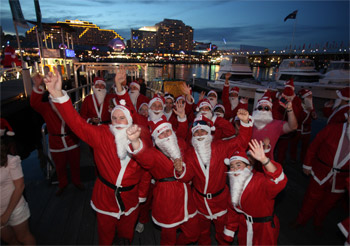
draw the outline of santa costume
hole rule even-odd
[[[335,102],[335,104],[331,107],[324,106],[323,111],[325,117],[328,117],[327,124],[337,123],[341,123],[346,122],[348,117],[349,117],[350,103],[349,105],[350,97],[350,87],[346,87],[344,88],[336,91],[338,98]],[[340,105],[339,104],[342,100],[347,102],[346,104]]]
[[[242,108],[248,110],[248,105],[249,104],[244,101],[239,99],[238,94],[239,96],[239,90],[241,90],[237,87],[232,87],[230,90],[230,86],[225,84],[223,88],[222,95],[222,101],[225,108],[225,119],[229,120],[234,121],[237,114],[238,109]],[[237,94],[237,97],[231,97],[230,94],[233,93]]]
[[[140,93],[140,84],[136,82],[131,82],[129,85],[129,92],[128,92],[135,110],[138,110],[143,103],[147,103],[151,100],[149,98],[144,95]]]

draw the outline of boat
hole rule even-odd
[[[319,79],[322,77],[320,72],[315,69],[315,65],[314,61],[310,59],[293,58],[291,59],[284,59],[281,63],[278,69],[276,76],[276,81],[277,85],[283,85],[288,81],[292,79],[294,80],[294,85],[302,87],[303,86],[308,86],[312,83],[319,83]]]
[[[320,84],[332,84],[343,85],[345,86],[350,84],[350,62],[348,61],[340,60],[342,61],[330,61],[329,67],[328,68],[326,72],[323,76],[319,81]]]

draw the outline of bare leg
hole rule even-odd
[[[28,220],[27,220],[16,226],[13,226],[13,229],[15,233],[17,240],[21,243],[25,245],[35,245],[36,243],[36,241],[34,237],[31,233],[29,229]]]
[[[0,232],[2,240],[10,245],[17,245],[21,244],[17,241],[14,230],[10,226],[6,226],[2,228],[1,228]]]

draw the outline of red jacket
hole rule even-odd
[[[106,94],[104,101],[102,105],[98,105],[98,102],[94,94],[89,94],[84,100],[81,107],[80,114],[85,120],[89,120],[89,119],[97,117],[98,118],[105,124],[109,123],[111,120],[111,118],[109,110],[110,100],[117,96],[114,94]]]
[[[233,122],[234,121],[238,111],[238,109],[242,108],[248,110],[248,103],[242,103],[240,100],[237,106],[233,109],[231,109],[231,104],[229,100],[229,86],[224,85],[222,93],[222,97],[223,105],[225,109],[225,119],[229,120],[233,118]]]
[[[328,119],[327,124],[338,123],[343,123],[347,121],[347,119],[349,116],[350,105],[349,104],[334,108],[336,109],[332,109],[332,107],[324,107],[323,110],[324,116],[329,118]]]

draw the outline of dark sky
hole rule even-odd
[[[238,48],[242,45],[248,45],[261,46],[277,50],[286,48],[292,42],[293,30],[295,25],[294,43],[298,46],[314,46],[318,43],[321,47],[327,42],[331,43],[335,42],[339,44],[343,43],[344,47],[349,45],[349,1],[286,1],[282,0],[276,1],[250,1],[218,0],[214,1],[208,0],[185,0],[179,1],[159,0],[39,0],[42,14],[43,22],[50,22],[63,21],[67,19],[89,21],[104,29],[113,29],[126,39],[130,39],[130,28],[136,29],[145,26],[151,26],[161,21],[165,18],[182,20],[185,24],[191,26],[194,30],[194,41],[211,42],[219,46],[219,49],[225,49]],[[1,0],[1,25],[5,33],[14,33],[12,18],[8,0]],[[20,0],[24,17],[29,20],[36,20],[33,0]],[[295,10],[298,10],[297,18],[288,20],[284,23],[284,18]],[[22,35],[26,30],[19,27],[19,31]]]

